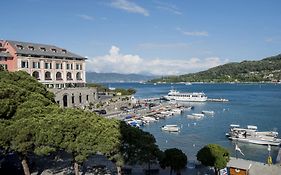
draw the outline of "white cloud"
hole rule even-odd
[[[94,20],[94,17],[84,14],[78,14],[77,16],[84,20],[89,20],[90,21]]]
[[[112,46],[107,55],[94,57],[87,60],[87,71],[102,72],[128,73],[148,73],[158,75],[173,75],[177,74],[177,75],[205,70],[209,68],[223,64],[227,62],[227,60],[222,61],[219,57],[211,57],[202,59],[196,58],[192,58],[183,60],[177,59],[159,59],[161,58],[149,59],[141,58],[139,55],[127,54],[124,55],[120,53],[120,49],[116,46]]]
[[[155,1],[156,4],[158,5],[155,7],[161,10],[167,11],[171,13],[173,13],[177,15],[182,15],[182,13],[178,8],[177,6],[171,4],[165,3],[159,1]]]
[[[177,28],[177,30],[181,32],[183,35],[192,36],[209,36],[209,33],[206,31],[185,31],[180,28]]]
[[[192,32],[183,32],[184,35],[195,36],[208,36],[208,32],[204,31],[194,31]]]
[[[113,0],[110,5],[115,8],[119,9],[132,13],[137,13],[141,14],[145,16],[149,16],[149,12],[145,9],[142,7],[138,5],[133,2],[129,2],[128,0]]]

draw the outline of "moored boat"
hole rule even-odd
[[[165,125],[160,128],[164,131],[173,132],[179,132],[180,128],[176,125]]]
[[[186,102],[203,102],[207,101],[207,96],[202,92],[195,92],[185,93],[181,93],[178,91],[174,90],[170,90],[170,91],[167,96],[163,96],[168,100],[172,100]]]
[[[210,111],[204,110],[203,109],[202,114],[210,115],[214,115],[214,111]]]
[[[258,132],[257,130],[257,126],[252,125],[248,125],[247,128],[242,128],[238,125],[236,125],[232,124],[231,126],[230,124],[230,129],[228,133],[225,135],[231,140],[233,140],[243,142],[256,144],[265,145],[279,146],[281,143],[281,139],[277,138],[278,136],[278,132],[272,131],[268,131]]]

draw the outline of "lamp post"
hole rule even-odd
[[[268,151],[268,157],[267,161],[268,165],[271,165],[272,163],[271,151],[271,147],[269,144],[267,149]]]

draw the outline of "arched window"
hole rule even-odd
[[[56,80],[62,80],[62,73],[61,72],[57,72],[56,75]]]
[[[72,77],[72,76],[71,72],[68,72],[67,75],[67,80],[73,80]]]
[[[51,75],[52,74],[48,71],[46,72],[45,73],[45,80],[52,80]]]
[[[39,72],[38,71],[34,71],[32,74],[32,76],[36,78],[38,80],[40,80]]]
[[[81,73],[79,71],[76,75],[76,79],[78,80],[82,80]]]

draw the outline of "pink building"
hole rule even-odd
[[[40,82],[44,84],[49,88],[56,88],[79,87],[84,87],[86,82],[85,69],[85,62],[86,58],[72,53],[65,49],[50,45],[41,44],[24,42],[7,40],[3,41],[0,40],[0,63],[1,67],[10,71],[15,71],[22,70],[27,72],[31,75],[35,77]]]

